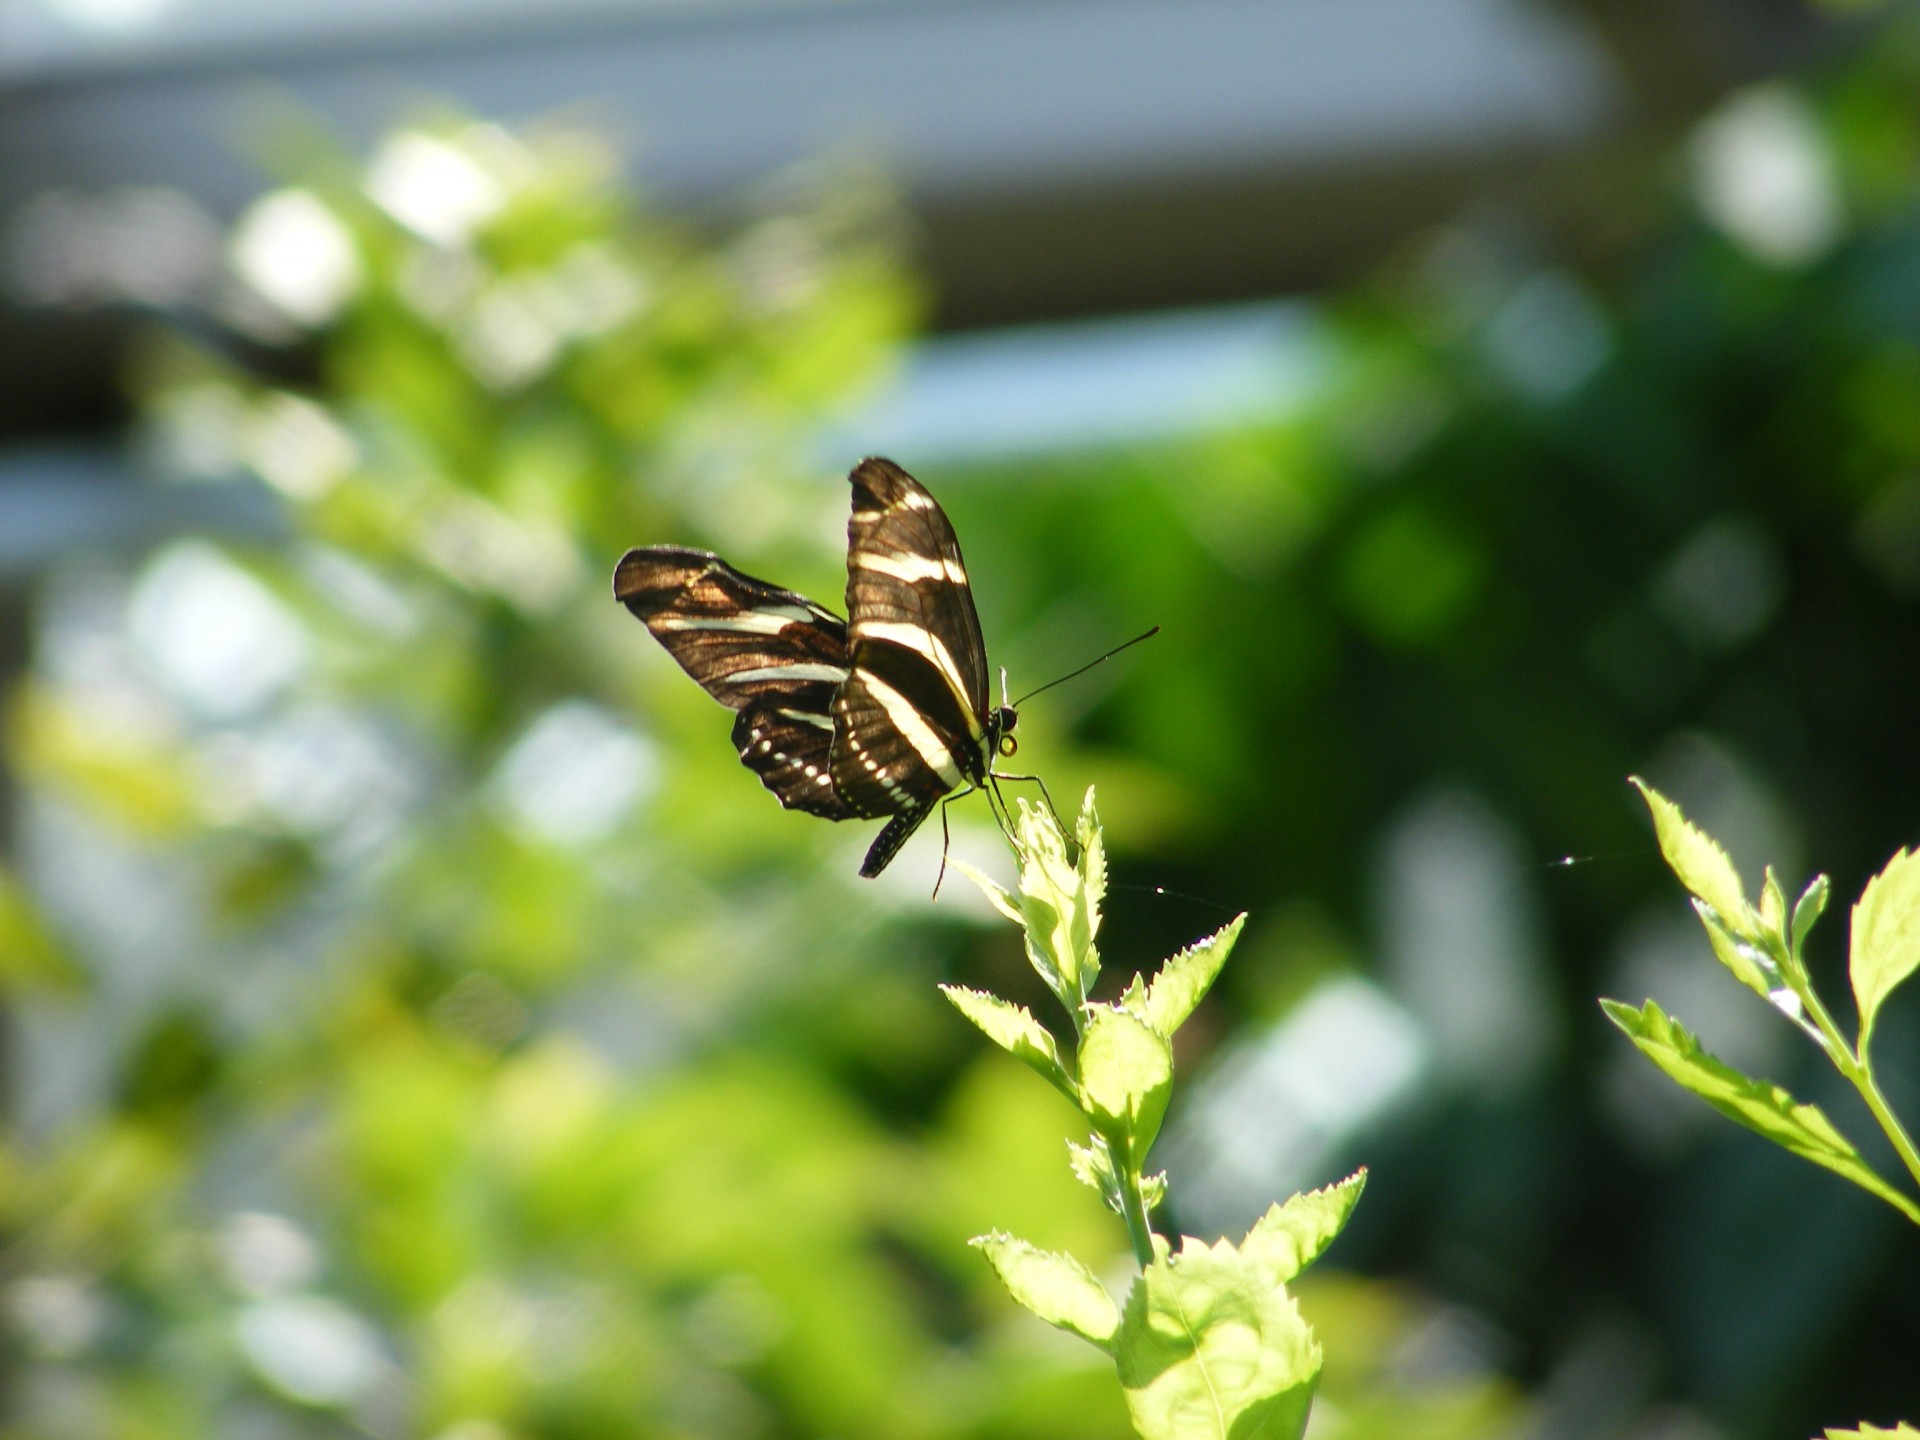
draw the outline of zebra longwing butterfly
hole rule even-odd
[[[986,654],[964,564],[951,522],[927,490],[895,463],[875,456],[853,468],[845,621],[805,597],[742,573],[711,552],[676,546],[645,546],[628,551],[615,572],[614,593],[705,691],[737,713],[731,736],[742,760],[784,806],[833,820],[889,817],[861,864],[861,876],[877,876],[938,803],[961,786],[986,788],[995,754],[1013,754],[1016,713],[1010,705],[990,706]]]

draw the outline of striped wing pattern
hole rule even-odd
[[[741,758],[785,806],[833,819],[891,817],[864,858],[862,876],[878,875],[941,799],[965,783],[983,784],[988,766],[988,680],[983,641],[959,545],[945,514],[924,487],[890,461],[872,457],[854,467],[848,555],[847,623],[798,594],[746,575],[707,551],[664,545],[631,550],[615,572],[615,593],[701,686],[737,714],[732,736]]]
[[[615,572],[615,594],[706,692],[738,713],[732,736],[741,758],[784,805],[835,820],[856,814],[833,787],[830,771],[833,730],[831,701],[851,669],[846,624],[804,597],[742,573],[708,551],[658,545],[630,550]]]
[[[984,647],[961,551],[949,521],[928,492],[898,466],[878,458],[863,461],[850,475],[853,494],[849,533],[847,602],[851,620],[851,675],[834,698],[834,785],[856,814],[899,816],[878,839],[861,873],[876,873],[937,802],[964,782],[984,779],[988,684]]]

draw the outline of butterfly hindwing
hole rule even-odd
[[[836,820],[854,815],[831,783],[832,699],[851,669],[845,623],[800,595],[743,574],[707,551],[658,545],[631,550],[621,562],[615,576],[615,594],[644,623],[679,664],[713,697],[738,712],[732,736],[741,759],[785,806]]]
[[[861,813],[851,807],[833,783],[831,773],[832,722],[827,714],[800,711],[768,701],[755,701],[739,712],[731,735],[742,763],[755,772],[783,806],[837,821]]]

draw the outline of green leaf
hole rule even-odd
[[[1770,934],[1780,934],[1784,932],[1787,915],[1784,893],[1771,865],[1765,868],[1758,915],[1763,929]]]
[[[1693,1036],[1649,999],[1641,1010],[1606,998],[1600,1002],[1606,1013],[1663,1072],[1723,1114],[1795,1154],[1831,1170],[1894,1206],[1920,1224],[1920,1206],[1884,1181],[1816,1106],[1799,1103],[1783,1088],[1744,1075],[1705,1051]]]
[[[1199,1004],[1222,968],[1245,924],[1244,912],[1217,933],[1179,952],[1164,964],[1149,986],[1142,1007],[1127,1006],[1158,1033],[1171,1037]]]
[[[1136,1167],[1148,1150],[1163,1118],[1171,1089],[1173,1056],[1166,1038],[1123,1009],[1100,1005],[1087,1007],[1089,1018],[1079,1046],[1081,1093],[1089,1114],[1110,1144],[1125,1141]]]
[[[1363,1169],[1341,1182],[1293,1197],[1271,1207],[1249,1232],[1238,1249],[1249,1262],[1264,1267],[1274,1285],[1284,1285],[1316,1260],[1344,1228],[1364,1187],[1367,1172]]]
[[[1864,1057],[1877,1013],[1887,996],[1920,965],[1920,854],[1903,849],[1868,884],[1852,912],[1850,975],[1860,1017],[1860,1054]]]
[[[1075,1178],[1100,1194],[1110,1207],[1118,1213],[1121,1208],[1119,1187],[1106,1142],[1096,1135],[1090,1145],[1083,1146],[1069,1140],[1070,1165]]]
[[[1117,1366],[1135,1428],[1147,1440],[1298,1440],[1304,1431],[1322,1362],[1320,1347],[1285,1288],[1273,1284],[1265,1267],[1247,1260],[1223,1242],[1210,1247],[1188,1237],[1178,1254],[1158,1259],[1137,1277],[1127,1297],[1115,1346]]]
[[[944,984],[939,987],[942,993],[993,1042],[1023,1061],[1077,1105],[1080,1100],[1052,1036],[1037,1022],[1028,1010],[984,991]]]
[[[1091,986],[1093,975],[1098,973],[1097,953],[1092,946],[1101,922],[1103,904],[1107,886],[1107,867],[1102,829],[1096,812],[1094,788],[1090,786],[1083,798],[1083,805],[1076,824],[1076,837],[1080,852],[1076,869],[1079,877],[1080,914],[1083,930],[1075,938],[1084,953],[1096,955],[1086,985]]]
[[[1026,933],[1028,960],[1064,1005],[1078,1007],[1100,970],[1093,942],[1099,923],[1097,891],[1104,887],[1104,864],[1101,860],[1097,883],[1091,890],[1084,870],[1091,862],[1085,849],[1077,865],[1067,859],[1065,837],[1046,806],[1034,807],[1022,802],[1015,822],[1016,848],[1021,862],[1019,912]],[[1097,829],[1093,835],[1093,849],[1098,849]]]
[[[1856,1428],[1842,1430],[1829,1427],[1825,1432],[1826,1440],[1920,1440],[1920,1431],[1903,1422],[1890,1429],[1877,1426],[1863,1422]]]
[[[1713,909],[1696,899],[1692,903],[1704,926],[1716,958],[1744,984],[1771,1003],[1776,992],[1786,983],[1771,958],[1761,949],[1728,930]]]
[[[1000,913],[1017,925],[1024,925],[1024,917],[1006,890],[976,867],[957,857],[949,856],[947,862],[974,883]]]
[[[1796,953],[1801,950],[1813,926],[1825,911],[1830,893],[1829,878],[1823,874],[1815,876],[1795,903],[1793,912],[1791,942]]]
[[[1083,1263],[1069,1255],[1044,1250],[1002,1232],[994,1232],[969,1242],[985,1255],[1015,1300],[1040,1318],[1110,1351],[1121,1313],[1110,1295]]]
[[[1668,864],[1688,891],[1713,910],[1731,932],[1744,936],[1752,934],[1757,919],[1746,902],[1737,872],[1721,846],[1687,820],[1677,805],[1635,776],[1629,781],[1639,789],[1651,811],[1660,848]]]

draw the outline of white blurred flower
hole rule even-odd
[[[219,1252],[232,1284],[247,1294],[262,1297],[295,1289],[311,1280],[319,1265],[318,1251],[306,1233],[284,1217],[266,1212],[241,1212],[230,1217],[219,1236]]]
[[[316,1296],[291,1296],[260,1301],[241,1311],[236,1327],[240,1348],[263,1379],[293,1399],[316,1405],[346,1405],[371,1393],[386,1370],[379,1335],[370,1323],[338,1301]]]
[[[231,718],[253,711],[291,683],[304,670],[309,640],[299,621],[260,583],[212,546],[200,541],[183,541],[165,549],[144,569],[130,600],[130,633],[135,646],[176,699],[212,718]]]
[[[1749,89],[1724,104],[1699,127],[1692,141],[1693,176],[1699,203],[1709,219],[1756,258],[1779,267],[1801,265],[1819,258],[1839,239],[1844,221],[1842,200],[1832,158],[1815,114],[1795,91],[1782,83]]]
[[[247,435],[248,458],[254,470],[272,486],[295,500],[316,500],[331,490],[358,462],[358,451],[351,437],[324,408],[300,396],[282,392],[265,399],[254,413]]]
[[[403,131],[389,138],[372,159],[364,185],[369,196],[400,223],[428,240],[451,248],[465,245],[474,231],[500,210],[507,200],[507,187],[464,148],[446,139],[419,131]]]
[[[504,756],[494,781],[502,801],[519,822],[538,835],[561,843],[592,841],[612,831],[655,780],[659,762],[652,743],[602,709],[582,701],[566,701],[541,715]]]
[[[336,216],[311,191],[283,188],[264,197],[247,210],[237,224],[229,248],[230,262],[240,278],[289,318],[314,328],[332,320],[360,287],[361,269],[353,238]]]

